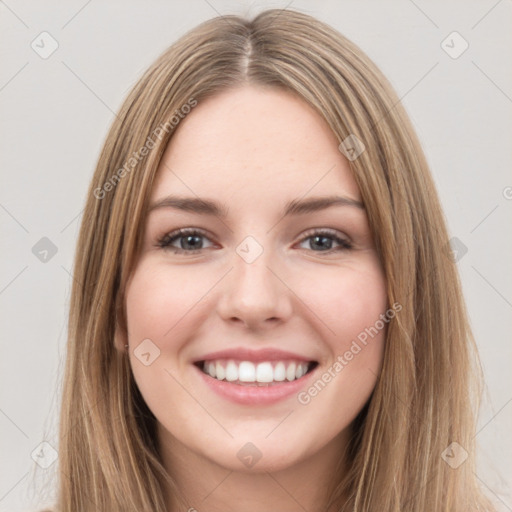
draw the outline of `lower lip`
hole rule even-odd
[[[275,403],[297,394],[305,385],[310,378],[316,371],[318,366],[314,369],[300,378],[290,382],[285,382],[268,386],[246,386],[218,380],[206,374],[197,366],[193,365],[207,386],[221,396],[239,404],[248,405],[267,405]]]

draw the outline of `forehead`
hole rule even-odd
[[[222,93],[201,102],[181,121],[162,158],[152,195],[153,201],[169,193],[217,197],[249,206],[257,206],[262,199],[281,203],[285,200],[306,195],[310,192],[316,195],[338,193],[360,200],[360,194],[347,160],[338,149],[338,140],[324,119],[303,100],[291,93],[277,88],[246,86],[221,92]]]

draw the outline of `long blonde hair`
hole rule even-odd
[[[149,196],[164,149],[189,106],[221,91],[248,83],[282,88],[297,94],[323,117],[341,142],[352,134],[365,144],[365,151],[350,164],[359,187],[386,276],[388,303],[400,303],[403,309],[388,325],[383,366],[371,399],[358,416],[348,454],[348,472],[336,471],[329,501],[343,511],[413,512],[488,510],[493,509],[480,492],[473,475],[475,419],[480,393],[479,368],[454,260],[449,251],[445,221],[424,154],[399,99],[382,73],[356,45],[322,22],[296,11],[266,10],[250,21],[236,16],[224,16],[204,22],[169,47],[143,75],[124,102],[108,134],[89,189],[76,252],[59,436],[59,485],[56,509],[61,512],[166,511],[163,486],[176,490],[161,461],[156,438],[155,419],[142,398],[132,376],[129,359],[113,347],[116,323],[125,329],[124,295],[126,283],[136,264]],[[468,459],[455,469],[441,456],[453,441],[468,453]],[[151,146],[142,156],[141,148]]]

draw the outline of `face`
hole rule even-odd
[[[140,258],[126,289],[127,338],[116,341],[119,351],[128,342],[132,371],[145,402],[157,418],[160,441],[189,452],[197,457],[236,471],[281,470],[341,445],[350,425],[370,397],[380,370],[386,327],[386,284],[357,184],[336,139],[323,119],[303,101],[282,90],[244,86],[200,102],[180,124],[164,155],[154,185]],[[335,202],[321,202],[320,198],[339,199]]]

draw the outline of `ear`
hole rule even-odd
[[[126,345],[128,345],[128,337],[125,316],[122,306],[118,302],[116,308],[115,321],[114,344],[114,348],[120,352],[124,354],[127,350]]]
[[[126,345],[128,345],[128,339],[126,331],[120,326],[116,319],[116,323],[114,337],[114,348],[119,351],[123,353],[127,351]]]

